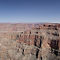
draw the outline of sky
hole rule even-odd
[[[0,0],[0,23],[7,23],[7,22],[11,23],[9,22],[14,23],[44,23],[46,22],[51,23],[49,22],[54,23],[60,23],[60,0]]]

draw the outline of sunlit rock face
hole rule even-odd
[[[40,23],[34,24],[30,24],[16,23],[13,24],[9,23],[0,23],[0,60],[60,60],[60,24],[54,23],[48,23],[38,24]]]

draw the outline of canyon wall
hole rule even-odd
[[[0,23],[0,60],[60,60],[60,24],[56,23],[43,23],[41,24],[42,23],[38,24],[40,23],[34,24],[29,24],[17,23],[13,24],[9,23]]]

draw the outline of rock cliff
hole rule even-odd
[[[46,23],[38,24],[40,23],[34,24],[30,24],[16,23],[15,24],[9,23],[0,23],[0,60],[60,60],[60,24],[56,23]]]

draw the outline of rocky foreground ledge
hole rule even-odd
[[[13,24],[9,23],[0,23],[0,60],[60,60],[60,24],[56,23],[50,23],[38,24],[40,23],[34,24],[30,24],[16,23]]]

